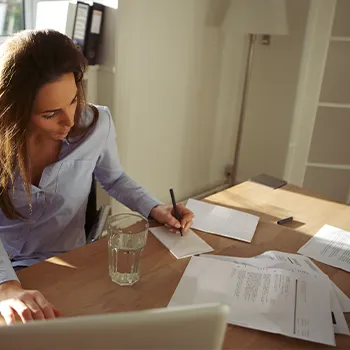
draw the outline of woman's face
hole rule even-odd
[[[59,79],[40,88],[35,99],[29,128],[31,135],[37,135],[52,140],[61,140],[65,138],[74,124],[74,117],[77,105],[77,88],[73,72],[64,75]]]

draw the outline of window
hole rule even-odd
[[[24,17],[23,0],[0,0],[0,36],[7,36],[12,34],[20,30],[24,29]]]
[[[0,45],[6,40],[8,36],[18,31],[25,29],[35,29],[36,13],[37,3],[41,0],[0,0]],[[95,1],[114,8],[118,8],[118,0],[97,0]]]

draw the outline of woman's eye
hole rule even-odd
[[[54,117],[56,113],[57,112],[53,112],[53,113],[45,115],[43,115],[43,118],[48,119],[50,119]]]
[[[71,103],[72,104],[76,103],[78,99],[78,97],[76,96]]]

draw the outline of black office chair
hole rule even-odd
[[[96,181],[94,175],[92,175],[92,179],[90,192],[89,194],[86,212],[85,228],[86,238],[88,238],[89,234],[91,231],[98,218],[97,202],[96,187]]]
[[[96,180],[93,174],[92,178],[91,187],[89,195],[88,200],[86,211],[85,228],[86,239],[87,243],[93,242],[101,238],[106,222],[107,218],[111,213],[111,206],[107,205],[97,209],[97,199]]]

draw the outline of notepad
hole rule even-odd
[[[178,259],[188,257],[194,255],[213,251],[213,248],[203,240],[191,230],[185,233],[182,238],[180,234],[177,234],[169,231],[165,226],[150,228],[151,233],[163,244],[167,247],[172,254]]]
[[[199,201],[193,199],[189,199],[186,206],[195,214],[192,227],[205,232],[219,235],[247,242],[251,242],[255,232],[259,219],[257,216],[247,213]]]

